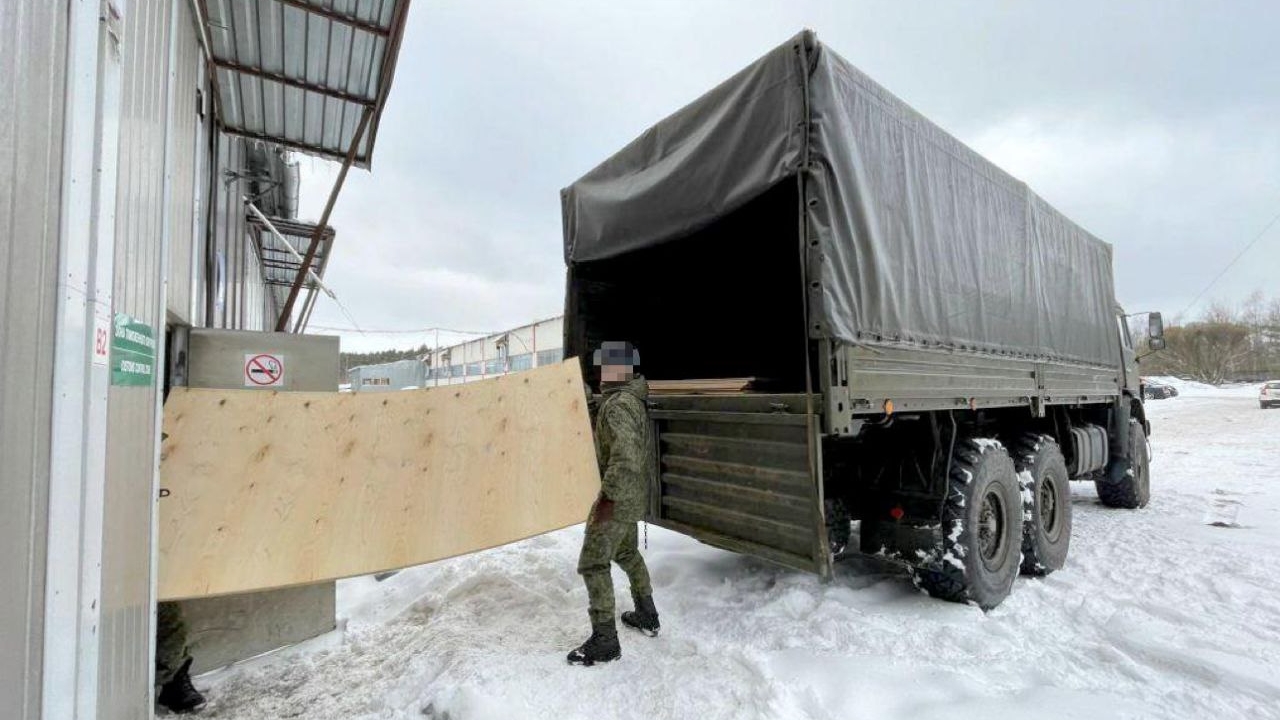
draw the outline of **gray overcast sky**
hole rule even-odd
[[[392,92],[380,126],[372,173],[352,170],[331,222],[339,232],[327,280],[363,329],[439,327],[497,330],[561,313],[564,287],[559,191],[654,123],[807,26],[837,52],[952,134],[1017,177],[1074,220],[1115,247],[1117,295],[1129,311],[1155,309],[1175,316],[1280,209],[1280,2],[1041,2],[921,3],[908,12],[902,3],[695,1],[600,2],[413,0]],[[1280,297],[1280,226],[1275,227],[1219,282],[1191,315],[1213,300],[1237,302],[1256,289]],[[303,156],[302,216],[317,219],[337,166]],[[345,351],[429,343],[427,335],[342,335]],[[350,326],[337,305],[322,296],[312,317],[312,326]]]

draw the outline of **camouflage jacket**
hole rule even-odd
[[[595,445],[601,476],[602,494],[615,503],[613,517],[618,521],[635,522],[643,519],[647,508],[649,488],[656,468],[654,462],[652,428],[648,416],[646,401],[648,393],[647,384],[643,376],[637,376],[626,383],[604,388],[595,421]]]

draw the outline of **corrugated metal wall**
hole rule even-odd
[[[211,91],[207,79],[206,60],[201,54],[196,60],[202,89],[200,110],[203,114],[197,136],[196,186],[195,235],[192,262],[185,270],[191,276],[192,292],[191,305],[192,309],[191,322],[192,327],[207,327],[212,325],[209,309],[209,292],[211,281],[209,242],[211,237],[210,229],[215,215],[213,191],[214,185],[211,168],[216,159],[212,156],[214,139],[214,108]]]
[[[218,165],[213,234],[209,252],[211,299],[207,327],[250,330],[267,330],[276,317],[262,278],[261,266],[256,256],[247,224],[243,198],[245,181],[241,177],[247,168],[247,144],[253,141],[220,133],[218,140]]]
[[[54,328],[55,324],[67,25],[65,4],[36,0],[5,0],[0,7],[0,122],[0,324],[0,459],[0,648],[0,699],[5,717],[25,720],[40,717],[44,600],[45,542],[49,477]]]
[[[202,172],[197,151],[204,152],[207,139],[201,131],[202,119],[198,111],[197,99],[205,97],[201,60],[201,47],[196,34],[190,2],[174,2],[177,15],[174,56],[175,60],[173,93],[175,101],[172,146],[175,151],[171,164],[169,273],[166,306],[172,320],[189,325],[194,324],[192,313],[193,296],[192,265],[203,239],[197,225],[198,199],[197,193],[204,185],[196,174]]]
[[[268,328],[267,305],[269,296],[262,281],[262,266],[255,250],[250,246],[246,251],[246,264],[244,278],[245,291],[243,309],[243,323],[240,329],[256,331],[265,331],[272,328]],[[246,245],[252,242],[246,235]]]
[[[209,281],[207,327],[229,329],[235,328],[233,287],[230,278],[231,270],[237,266],[230,256],[235,244],[228,238],[244,236],[246,221],[237,203],[229,203],[226,182],[222,173],[229,168],[238,167],[243,161],[243,142],[219,133],[215,141],[217,145],[213,211],[210,241],[208,245],[208,275]]]
[[[69,316],[59,316],[59,287],[75,289],[59,273],[66,117],[69,5],[47,0],[3,0],[0,9],[0,215],[0,495],[0,717],[39,718],[41,698],[88,694],[83,684],[49,690],[42,687],[46,568],[51,447],[55,331]],[[221,164],[209,157],[212,109],[206,99],[202,120],[194,94],[206,81],[190,4],[183,0],[129,0],[121,29],[118,164],[108,166],[115,180],[112,311],[127,313],[152,327],[158,346],[164,342],[166,314],[176,322],[265,329],[274,317],[246,227],[237,182],[219,188],[220,205],[211,208],[213,180],[225,170],[243,171],[244,140],[225,138]],[[106,393],[106,478],[103,486],[101,588],[84,592],[98,599],[97,717],[109,720],[149,717],[152,709],[148,685],[151,656],[151,534],[154,488],[157,383],[151,387],[111,387]],[[207,264],[215,247],[225,253],[225,301],[220,317],[205,317],[205,284],[213,280]],[[57,660],[59,670],[76,661],[74,647]],[[95,529],[84,545],[98,545],[97,525],[87,518],[84,527]],[[162,299],[164,270],[170,275],[170,294]],[[170,259],[163,254],[168,234]]]
[[[107,466],[104,512],[99,677],[99,718],[147,718],[152,709],[147,691],[150,657],[151,514],[154,507],[153,486],[157,382],[147,387],[111,386],[109,396]],[[165,155],[172,0],[131,0],[124,20],[113,297],[113,311],[128,314],[152,326],[158,342],[163,342],[165,323],[161,314],[162,248],[164,239]]]

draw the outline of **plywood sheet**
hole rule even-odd
[[[159,591],[161,599],[180,599],[297,585],[405,567],[505,544],[582,522],[600,485],[579,365],[573,358],[561,364],[465,385],[379,394],[246,391],[174,388],[165,405],[161,470]]]
[[[725,379],[691,379],[669,380],[648,380],[648,389],[651,394],[736,394],[750,390],[755,378],[727,378]]]

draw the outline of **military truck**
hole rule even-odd
[[[937,597],[992,608],[1006,598],[1018,573],[1042,575],[1064,566],[1072,528],[1069,480],[1093,481],[1102,504],[1140,509],[1149,499],[1147,421],[1128,321],[1114,299],[1111,247],[1072,222],[1015,179],[920,115],[804,31],[650,129],[561,192],[567,272],[565,354],[587,359],[603,339],[629,339],[641,352],[641,371],[651,380],[751,378],[741,392],[655,394],[649,399],[658,437],[649,521],[713,545],[830,577],[835,557],[857,550],[905,563],[920,587]],[[1150,314],[1151,347],[1163,344],[1160,315]],[[584,361],[583,371],[594,387],[596,368]]]

